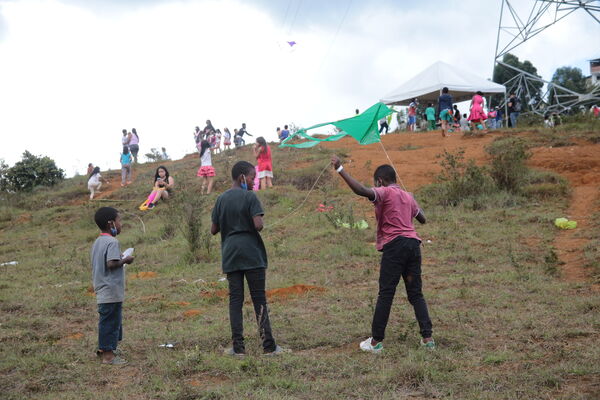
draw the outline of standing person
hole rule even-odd
[[[224,150],[229,150],[231,145],[231,134],[228,128],[226,127],[225,126],[223,135],[224,143]]]
[[[220,153],[221,152],[221,148],[222,134],[219,128],[216,130],[215,139],[215,151],[216,153]]]
[[[108,181],[103,178],[100,173],[100,167],[95,167],[90,175],[88,179],[88,188],[90,191],[90,201],[94,198],[95,193],[100,193],[100,189],[102,185],[102,181],[108,184]]]
[[[442,92],[438,99],[438,114],[440,121],[441,119],[442,136],[445,137],[447,133],[448,129],[448,122],[453,120],[453,100],[451,96],[447,87],[443,87]]]
[[[436,111],[434,107],[433,108],[433,103],[428,103],[428,107],[426,108],[425,112],[427,123],[427,131],[431,131],[435,130],[436,124],[436,120],[435,115]]]
[[[238,129],[236,128],[234,128],[234,140],[233,138],[235,148],[241,147],[240,146],[242,142],[242,140],[241,138],[238,134]]]
[[[240,146],[244,146],[245,145],[245,141],[243,137],[245,133],[246,134],[251,137],[254,136],[247,132],[246,127],[246,123],[242,123],[242,127],[239,129],[237,131],[236,135],[239,136],[240,140]]]
[[[86,175],[90,176],[92,172],[94,169],[94,167],[92,163],[89,163],[87,169],[87,173]]]
[[[276,128],[276,133],[278,138],[280,141],[280,142],[284,140],[281,137],[281,128],[279,127]]]
[[[511,128],[517,128],[517,122],[521,109],[521,101],[517,98],[515,93],[513,91],[510,95],[508,105],[507,103],[508,109],[509,119]]]
[[[162,160],[169,160],[170,158],[166,152],[166,148],[164,147],[162,147],[161,150],[162,151],[161,156]]]
[[[483,109],[483,94],[481,91],[477,91],[475,95],[473,96],[470,107],[470,114],[468,118],[471,124],[471,129],[474,131],[481,125],[484,130],[484,133],[487,133],[486,121],[487,117]]]
[[[122,145],[124,146],[128,146],[129,144],[130,137],[126,129],[123,129],[122,132]]]
[[[455,127],[456,125],[459,129],[461,125],[460,120],[461,122],[461,114],[456,104],[453,105],[454,112],[454,116]]]
[[[281,132],[281,139],[282,141],[288,138],[290,134],[290,133],[287,123],[285,126],[284,124],[284,128]]]
[[[210,120],[206,120],[206,125],[204,129],[203,130],[203,138],[206,139],[210,136],[210,135],[215,133],[215,129],[212,124]]]
[[[245,161],[239,161],[232,168],[232,187],[217,198],[212,214],[211,234],[221,233],[222,270],[227,276],[229,287],[229,310],[233,347],[226,350],[226,354],[243,357],[245,352],[243,329],[244,277],[247,282],[254,307],[264,354],[276,355],[287,351],[275,343],[272,333],[265,292],[266,270],[268,265],[266,249],[259,232],[263,229],[263,220],[264,212],[260,201],[252,190],[254,184],[255,170],[253,165]]]
[[[493,108],[490,108],[490,110],[487,115],[487,117],[490,123],[490,129],[494,130],[497,129],[496,125],[497,109]]]
[[[122,321],[122,308],[125,291],[125,276],[124,265],[133,263],[134,257],[130,255],[122,258],[119,242],[116,237],[122,230],[121,219],[116,209],[109,207],[102,207],[96,211],[94,219],[101,232],[99,237],[95,240],[91,252],[92,278],[94,291],[96,295],[97,308],[99,316],[98,331],[98,348],[97,355],[101,357],[102,364],[121,365],[128,363],[125,359],[115,355],[119,343],[122,339],[123,334]]]
[[[500,107],[496,106],[495,108],[496,114],[495,123],[496,129],[501,129],[503,126],[503,119],[504,113],[502,109]]]
[[[383,351],[383,341],[396,288],[401,277],[404,281],[409,301],[413,307],[422,338],[420,343],[422,347],[430,349],[436,348],[432,336],[432,324],[429,317],[427,305],[422,292],[421,269],[420,239],[414,228],[413,217],[423,225],[426,221],[424,214],[410,193],[402,190],[396,183],[396,173],[390,165],[382,165],[377,168],[374,174],[375,187],[367,188],[349,175],[344,169],[339,158],[334,155],[331,159],[332,165],[355,194],[369,199],[374,204],[377,223],[376,249],[382,253],[379,282],[379,291],[372,324],[372,336],[359,344],[361,350],[376,353]]]
[[[417,110],[418,102],[416,98],[413,98],[412,102],[409,104],[408,109],[408,123],[407,130],[410,131],[415,131],[416,121],[416,114]]]
[[[133,157],[133,161],[136,165],[138,163],[139,141],[139,137],[137,132],[135,128],[132,128],[132,132],[128,135],[129,137],[129,148]]]
[[[207,187],[206,194],[210,194],[212,190],[214,177],[216,175],[214,167],[212,166],[211,151],[209,142],[204,139],[201,143],[201,154],[200,152],[201,165],[197,172],[197,176],[202,178],[201,194],[204,194],[205,189]]]
[[[132,155],[129,150],[128,146],[124,146],[122,150],[122,154],[120,155],[121,171],[121,187],[124,187],[127,183],[127,185],[132,183]]]
[[[196,145],[202,140],[202,130],[201,132],[199,126],[196,126],[194,132],[194,138]]]
[[[380,128],[379,131],[379,133],[380,135],[385,128],[385,134],[387,134],[389,129],[389,126],[387,121],[387,117],[384,117],[379,120],[379,124]]]
[[[271,150],[263,137],[258,137],[255,144],[253,149],[258,165],[258,176],[260,180],[260,188],[264,189],[272,187],[273,170],[272,163]]]

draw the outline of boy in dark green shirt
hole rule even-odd
[[[263,218],[264,213],[260,201],[252,191],[256,171],[253,165],[245,161],[239,161],[232,167],[232,187],[218,197],[212,213],[211,234],[221,233],[222,269],[227,276],[229,287],[229,310],[233,344],[233,348],[225,350],[227,354],[241,356],[245,355],[242,308],[244,299],[244,276],[247,281],[253,303],[265,354],[279,354],[285,350],[276,344],[271,331],[265,293],[266,271],[268,262],[265,246],[259,233],[263,227]]]

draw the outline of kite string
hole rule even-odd
[[[288,214],[272,224],[264,227],[266,228],[271,228],[277,225],[278,225],[285,220],[298,211],[305,203],[318,182],[327,169],[331,164],[329,160],[311,187],[309,191],[303,200],[298,207],[297,207]]]
[[[396,169],[394,164],[388,154],[385,148],[381,139],[381,137],[379,141],[379,142],[387,158],[395,172],[396,175],[404,191],[408,192],[408,190],[405,186]]]

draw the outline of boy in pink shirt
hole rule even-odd
[[[375,188],[367,188],[348,174],[344,169],[339,158],[334,155],[331,159],[332,165],[356,195],[369,198],[374,204],[377,223],[376,249],[382,252],[378,297],[372,324],[372,336],[359,344],[362,351],[378,353],[383,350],[383,339],[396,289],[401,277],[404,281],[409,301],[413,307],[422,338],[421,345],[429,349],[435,348],[435,343],[432,337],[432,325],[425,300],[422,293],[420,239],[415,230],[412,219],[414,218],[422,224],[426,222],[425,216],[411,194],[401,189],[396,183],[396,173],[390,165],[380,165],[374,173]]]

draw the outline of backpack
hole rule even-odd
[[[515,99],[513,108],[515,112],[520,112],[521,110],[521,101],[519,99]]]

